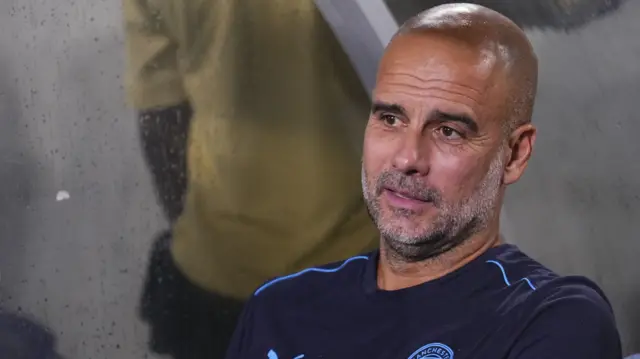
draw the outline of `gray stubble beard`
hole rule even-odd
[[[423,233],[416,235],[407,230],[395,228],[391,225],[382,223],[381,210],[379,199],[382,184],[377,177],[373,193],[368,182],[366,170],[362,167],[362,181],[363,195],[370,215],[380,232],[382,239],[382,245],[388,254],[395,260],[410,263],[428,260],[435,260],[442,254],[455,249],[468,240],[475,234],[486,228],[496,210],[498,203],[502,181],[504,158],[502,151],[499,151],[491,163],[488,171],[482,181],[478,184],[470,197],[459,203],[451,205],[442,200],[437,191],[431,189],[429,193],[434,193],[433,203],[440,212],[438,216]],[[394,216],[410,217],[415,214],[409,210],[399,209],[394,211]]]

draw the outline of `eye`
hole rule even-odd
[[[383,114],[378,118],[386,125],[392,127],[397,126],[400,121],[396,116],[388,114]]]
[[[446,126],[442,126],[437,129],[437,131],[440,135],[446,139],[451,140],[457,140],[462,138],[463,137],[461,133],[454,129],[450,127]]]

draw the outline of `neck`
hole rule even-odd
[[[440,278],[464,266],[491,248],[503,243],[499,230],[499,226],[491,226],[483,231],[479,232],[456,247],[435,257],[424,261],[411,263],[397,259],[382,242],[380,249],[380,259],[378,264],[377,277],[378,287],[383,290],[390,291],[411,287]]]

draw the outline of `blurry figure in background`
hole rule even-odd
[[[56,341],[53,335],[45,328],[31,320],[17,315],[5,312],[0,308],[0,358],[5,359],[60,359],[62,358],[55,350]]]
[[[160,205],[166,217],[173,224],[182,211],[186,189],[186,178],[187,174],[186,161],[187,136],[192,113],[192,109],[188,103],[182,103],[175,106],[170,106],[162,108],[152,108],[140,111],[138,120],[140,137],[145,160],[151,172]]]
[[[325,262],[337,260],[377,247],[377,235],[362,199],[359,168],[363,130],[370,107],[369,99],[343,50],[311,0],[262,1],[248,0],[124,0],[128,58],[128,90],[138,114],[146,156],[169,218],[178,217],[170,230],[155,242],[141,304],[142,318],[151,325],[151,350],[178,358],[222,358],[243,306],[255,288],[269,278]],[[182,177],[183,149],[187,142],[187,177]],[[184,210],[180,209],[180,191],[188,183]]]

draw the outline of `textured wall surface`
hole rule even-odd
[[[123,47],[119,1],[65,0],[53,3],[39,0],[2,0],[0,6],[0,140],[0,306],[12,311],[34,316],[57,336],[60,352],[68,358],[143,358],[145,351],[146,328],[138,322],[134,313],[152,233],[162,226],[148,176],[140,154],[133,114],[126,108],[122,91]],[[57,201],[58,191],[67,191],[70,199]]]

